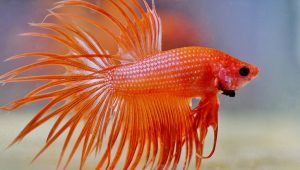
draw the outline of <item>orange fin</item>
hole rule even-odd
[[[133,0],[127,1],[121,0],[117,2],[112,0],[108,1],[122,14],[123,18],[119,18],[108,12],[104,9],[94,4],[85,1],[71,0],[56,2],[57,6],[53,9],[59,9],[68,6],[78,6],[92,11],[107,18],[120,32],[120,36],[117,36],[104,26],[86,18],[73,15],[73,18],[75,19],[83,20],[103,30],[111,36],[116,41],[118,48],[118,53],[122,58],[129,59],[133,61],[161,52],[162,31],[161,27],[162,27],[160,19],[155,9],[154,2],[151,10],[148,4],[145,0],[143,1],[146,11],[143,8],[138,2],[137,0]],[[125,20],[125,24],[121,21]],[[58,16],[61,14],[57,14]]]
[[[205,159],[210,158],[213,154],[215,150],[216,146],[218,131],[218,117],[219,101],[217,96],[215,95],[209,96],[211,95],[207,96],[202,99],[197,107],[193,109],[194,119],[194,125],[197,130],[199,127],[200,134],[197,135],[196,146],[197,157],[196,162],[196,168],[200,168],[201,163],[201,159]],[[204,143],[208,130],[209,127],[212,127],[214,135],[213,134],[214,140],[213,146],[208,156],[203,156]]]
[[[116,111],[112,120],[112,126],[109,133],[107,134],[108,138],[107,146],[96,168],[97,169],[107,168],[110,169],[116,169],[117,164],[119,168],[126,169],[136,169],[143,159],[142,165],[164,168],[176,168],[179,161],[182,160],[189,161],[192,155],[194,136],[194,131],[191,130],[193,122],[190,116],[191,112],[189,105],[190,100],[186,98],[162,95],[142,95],[128,96],[118,95],[116,98],[114,108],[111,108]],[[185,144],[190,153],[187,152],[185,158],[180,157],[182,152],[181,149]],[[91,149],[84,149],[85,156],[84,161],[88,153],[92,151]],[[125,162],[119,160],[125,158]],[[97,144],[96,148],[100,146]]]

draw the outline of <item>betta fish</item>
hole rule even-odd
[[[162,51],[162,24],[155,7],[154,0],[150,6],[145,0],[141,2],[134,0],[107,0],[119,13],[119,17],[98,5],[83,0],[66,0],[57,3],[47,16],[55,20],[48,23],[46,18],[42,23],[30,24],[49,31],[47,32],[34,32],[23,34],[51,39],[65,46],[68,52],[64,54],[52,52],[32,52],[15,55],[6,60],[13,60],[27,58],[36,58],[33,62],[19,67],[2,75],[0,79],[0,83],[45,82],[22,97],[0,108],[4,110],[13,110],[28,104],[40,101],[47,101],[31,120],[13,141],[11,145],[20,141],[32,131],[50,120],[55,120],[49,132],[44,146],[37,154],[34,160],[59,138],[66,133],[58,162],[58,169],[61,165],[63,158],[66,158],[63,169],[67,168],[76,153],[80,151],[80,170],[86,165],[87,160],[92,154],[96,155],[97,163],[94,169],[115,169],[118,164],[124,169],[134,169],[138,166],[154,169],[176,168],[182,160],[184,169],[188,168],[193,157],[196,168],[200,169],[202,159],[212,157],[216,146],[218,127],[219,93],[233,97],[236,91],[254,79],[259,73],[258,67],[238,59],[226,53],[216,49],[204,47],[186,47]],[[69,12],[56,12],[61,9],[77,7],[90,11],[92,14],[101,16],[111,23],[110,27],[95,19]],[[50,74],[22,75],[23,73],[39,68],[50,67],[62,67],[65,72],[58,74]],[[105,47],[106,42],[100,41],[89,28],[93,27],[109,36],[118,50],[110,50]],[[204,141],[210,126],[213,130],[214,143],[208,155],[203,154]],[[200,103],[192,109],[191,104],[192,98],[201,98]],[[79,26],[78,22],[84,23],[90,27]],[[78,133],[74,132],[79,129]]]

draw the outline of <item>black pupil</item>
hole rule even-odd
[[[243,76],[248,76],[250,72],[249,68],[245,67],[242,67],[239,71],[240,75]]]

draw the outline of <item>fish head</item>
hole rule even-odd
[[[259,72],[259,68],[256,66],[252,64],[245,62],[233,57],[227,55],[221,59],[220,60],[215,66],[215,71],[216,79],[215,84],[219,91],[220,90],[224,92],[222,93],[231,97],[234,97],[235,93],[234,92],[239,89],[243,87],[256,77],[258,76]]]

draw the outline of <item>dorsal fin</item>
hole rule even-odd
[[[85,1],[75,0],[66,0],[66,1],[57,2],[57,6],[52,9],[56,9],[68,6],[78,6],[92,11],[105,17],[120,31],[118,37],[115,33],[108,31],[114,28],[107,28],[105,25],[87,18],[81,17],[82,18],[77,18],[73,16],[75,19],[79,19],[99,27],[111,36],[115,40],[118,50],[117,55],[122,59],[130,60],[134,62],[135,61],[157,53],[161,52],[162,31],[161,26],[161,22],[159,17],[155,9],[154,1],[152,4],[152,10],[146,1],[147,0],[143,0],[144,6],[144,9],[137,0],[121,0],[117,1],[113,0],[107,0],[121,14],[122,18],[114,16],[114,14],[108,12],[103,8],[94,4]]]

